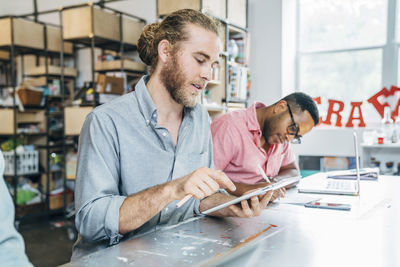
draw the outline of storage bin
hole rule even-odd
[[[44,49],[44,25],[20,18],[4,18],[0,20],[0,46],[10,46],[12,38],[11,25],[13,26],[13,31],[14,45],[29,48],[40,49]]]
[[[19,175],[34,174],[39,172],[39,155],[38,151],[26,151],[21,153],[17,153],[17,175]],[[11,152],[3,152],[5,163],[5,167],[4,174],[7,175],[14,175],[15,156],[13,151],[9,151]]]
[[[238,26],[245,28],[247,27],[247,6],[246,0],[228,0],[227,14],[227,18],[229,22]]]
[[[64,110],[64,118],[65,126],[64,124],[65,135],[71,136],[78,135],[79,135],[82,127],[87,115],[91,112],[93,108],[91,107],[66,107]]]
[[[19,88],[17,92],[19,98],[22,104],[28,106],[40,106],[42,98],[43,93],[42,91],[26,88]]]
[[[64,207],[64,192],[61,192],[54,195],[50,194],[49,197],[49,209],[52,210],[62,208]],[[72,195],[73,195],[71,190],[68,190],[66,194],[66,204],[72,203]]]
[[[137,21],[126,16],[123,16],[122,22],[123,38],[124,39],[122,39],[124,43],[137,46],[137,43],[145,25],[143,22]],[[118,31],[119,33],[119,28]],[[119,37],[118,40],[120,39]]]
[[[44,110],[40,110],[36,111],[17,112],[17,123],[30,123],[37,124],[40,129],[46,129],[46,119]],[[0,134],[9,135],[14,134],[14,113],[13,109],[0,109]]]
[[[6,51],[0,51],[0,60],[4,60],[8,61],[10,58],[10,53]]]
[[[47,32],[47,50],[50,52],[60,52],[60,33],[61,29],[56,27],[50,26],[46,26]],[[73,52],[73,44],[69,42],[64,41],[63,46],[63,53],[66,54],[72,54]]]
[[[226,18],[226,0],[188,0],[184,1],[180,0],[158,0],[158,8],[157,12],[158,16],[165,16],[175,11],[188,8],[200,11],[202,9],[208,13],[222,18]]]
[[[118,14],[92,6],[85,6],[87,7],[82,7],[70,9],[63,11],[63,35],[65,40],[72,40],[87,39],[93,37],[97,37],[115,41],[120,41],[120,19]],[[144,26],[144,23],[135,20],[124,15],[122,21],[123,37],[122,41],[127,44],[136,45]]]
[[[120,40],[119,27],[119,18],[115,14],[101,9],[96,7],[88,6],[87,7],[83,7],[68,9],[63,12],[63,35],[65,40],[75,39],[90,38],[93,36],[104,38],[112,40]]]

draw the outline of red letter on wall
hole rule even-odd
[[[400,88],[396,87],[397,86],[392,86],[390,90],[387,90],[385,87],[377,93],[368,99],[368,102],[372,104],[383,119],[384,115],[384,107],[386,106],[390,106],[390,105],[387,101],[389,96],[395,96],[396,92],[400,91]],[[398,102],[394,111],[395,112],[394,114],[392,110],[392,113],[391,117],[394,119],[396,115],[399,102]]]
[[[344,104],[342,101],[334,100],[329,99],[328,102],[329,104],[327,116],[325,121],[321,122],[325,124],[331,125],[331,118],[332,114],[336,114],[337,117],[335,126],[337,127],[341,127],[342,125],[341,121],[342,119],[342,115],[341,117],[340,112],[342,112],[344,108]],[[336,110],[334,110],[334,105],[337,104],[338,104],[338,109]]]
[[[362,102],[351,102],[351,106],[352,106],[350,114],[347,122],[345,126],[348,127],[354,127],[353,122],[353,120],[360,120],[358,127],[364,127],[366,126],[364,121],[361,109]],[[354,114],[355,108],[358,108],[359,112],[359,117],[354,117]]]

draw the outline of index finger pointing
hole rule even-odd
[[[234,184],[227,175],[223,172],[219,170],[211,170],[210,168],[210,171],[209,176],[211,177],[220,184],[221,187],[227,188],[232,191],[234,191],[236,190],[236,186]]]

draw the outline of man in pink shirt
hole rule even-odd
[[[291,149],[291,143],[301,143],[300,138],[310,131],[319,121],[319,115],[317,107],[312,98],[304,93],[297,92],[287,96],[269,107],[257,102],[247,109],[225,114],[215,119],[211,125],[215,169],[224,171],[236,186],[237,190],[232,194],[239,195],[250,190],[267,185],[258,169],[258,164],[263,168],[267,176],[274,180],[285,177],[295,176],[299,174],[295,161],[295,157]]]

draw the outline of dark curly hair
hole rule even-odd
[[[314,121],[314,125],[317,125],[319,122],[319,112],[316,104],[314,100],[308,95],[304,93],[300,92],[295,92],[283,98],[282,100],[285,100],[290,106],[290,107],[294,109],[294,112],[302,111],[307,110],[310,114],[312,118]]]

